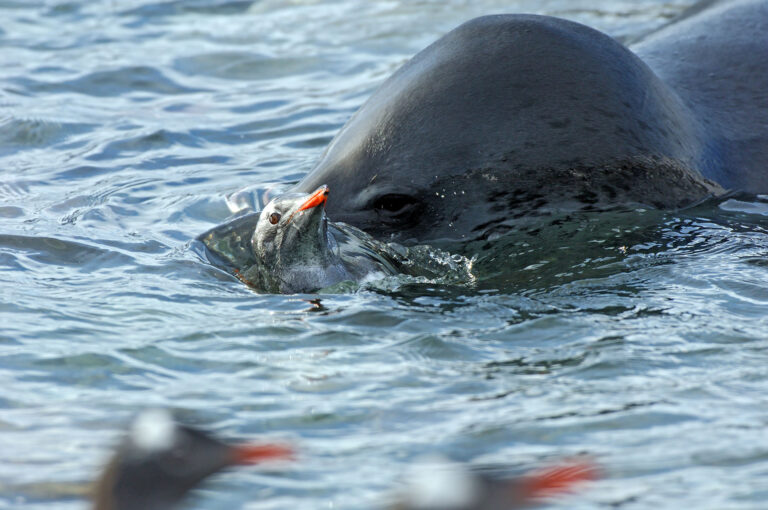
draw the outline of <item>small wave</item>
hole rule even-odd
[[[207,2],[190,2],[187,0],[176,0],[174,1],[154,2],[134,8],[129,9],[119,13],[122,16],[134,17],[145,22],[155,18],[187,14],[220,15],[238,15],[247,12],[254,2],[253,0],[234,0]]]
[[[289,57],[273,58],[265,56],[255,55],[249,52],[217,52],[175,59],[174,68],[185,75],[201,75],[230,80],[268,80],[320,71],[325,67],[324,63],[317,58],[303,57]]]
[[[758,195],[750,198],[730,198],[720,203],[719,208],[728,212],[738,212],[748,214],[753,214],[763,216],[768,216],[768,196],[764,195]]]
[[[54,267],[71,267],[80,272],[90,272],[107,267],[112,267],[131,264],[134,260],[131,256],[111,250],[76,241],[47,237],[16,235],[0,235],[0,249],[9,254],[15,253],[17,261],[22,261],[19,269],[29,265],[29,261],[50,266],[52,272]],[[5,265],[9,267],[12,265],[6,262]]]
[[[38,94],[48,94],[72,92],[99,97],[112,97],[142,93],[147,93],[163,95],[172,95],[192,93],[201,90],[180,85],[155,68],[147,66],[133,66],[104,71],[91,72],[75,79],[58,82],[41,81],[30,78],[16,78],[11,80],[26,91]]]
[[[2,152],[9,153],[34,147],[46,147],[74,135],[91,131],[96,127],[92,124],[60,122],[52,120],[40,119],[29,119],[9,117],[0,122],[0,146],[3,147]]]
[[[370,290],[384,292],[396,292],[406,286],[419,285],[440,286],[444,285],[465,287],[470,287],[475,284],[476,278],[472,271],[474,260],[461,255],[454,254],[426,245],[421,245],[407,248],[396,244],[387,244],[387,256],[397,258],[400,273],[394,274],[389,274],[382,272],[374,272],[367,275],[359,281],[345,281],[320,290],[319,293],[349,293],[361,290]]]
[[[115,159],[142,154],[152,150],[168,149],[175,146],[195,148],[199,148],[205,143],[196,136],[186,133],[169,131],[164,129],[160,129],[147,134],[143,134],[132,138],[117,140],[109,143],[99,152],[84,158],[93,161],[100,161],[102,160],[111,161]]]

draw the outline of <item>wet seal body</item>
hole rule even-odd
[[[381,85],[335,137],[314,169],[295,188],[305,193],[327,182],[339,198],[327,208],[330,217],[353,225],[378,238],[399,240],[476,239],[558,211],[596,210],[639,205],[661,208],[681,208],[729,190],[768,193],[768,26],[768,2],[755,0],[736,2],[714,2],[646,37],[629,49],[607,35],[577,23],[551,17],[528,15],[494,15],[467,21],[418,54]]]

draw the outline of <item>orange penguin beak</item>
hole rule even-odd
[[[255,464],[270,460],[290,460],[294,458],[294,454],[293,449],[286,445],[272,444],[245,444],[232,446],[232,462],[235,464]]]
[[[329,193],[329,188],[327,185],[323,185],[314,192],[307,201],[298,208],[297,212],[316,207],[322,204],[323,206],[327,201],[327,197]]]
[[[574,461],[553,467],[535,471],[524,476],[520,484],[516,486],[516,490],[522,489],[522,494],[526,501],[550,497],[557,494],[570,491],[573,487],[584,482],[598,479],[600,475],[600,469],[589,460]]]

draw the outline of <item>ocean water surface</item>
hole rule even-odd
[[[463,284],[390,280],[310,295],[260,295],[200,258],[190,246],[194,237],[231,216],[231,204],[290,186],[311,168],[334,134],[380,82],[412,55],[460,23],[479,14],[531,11],[579,20],[621,39],[637,37],[678,15],[692,1],[302,0],[227,1],[223,0],[1,0],[0,9],[0,508],[69,510],[88,507],[83,495],[131,416],[148,405],[175,408],[184,420],[232,438],[281,440],[296,444],[301,454],[293,465],[277,470],[242,469],[213,479],[188,506],[201,509],[381,509],[414,458],[437,452],[461,461],[515,471],[586,453],[603,465],[604,477],[573,496],[551,502],[552,509],[763,509],[768,501],[768,289],[768,203],[759,197],[738,197],[680,212],[637,211],[584,215],[558,227],[469,246],[475,280]]]

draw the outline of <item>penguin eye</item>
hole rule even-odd
[[[273,225],[277,224],[282,216],[279,213],[275,212],[269,215],[269,222]]]

